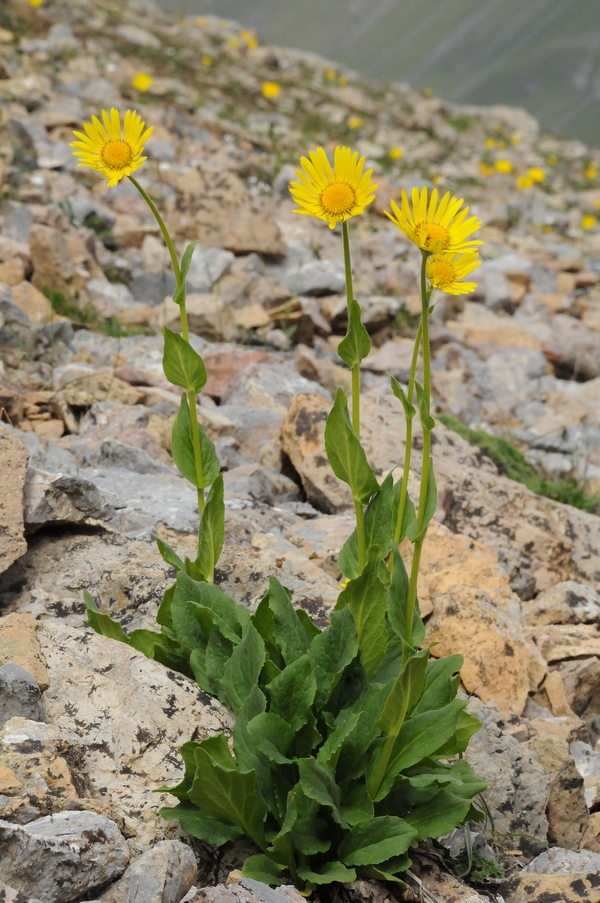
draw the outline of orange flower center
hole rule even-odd
[[[128,143],[122,139],[108,141],[103,147],[101,153],[102,160],[107,167],[114,170],[120,170],[131,164],[133,157],[132,149]]]
[[[449,247],[451,238],[450,233],[446,227],[440,224],[433,222],[424,221],[415,226],[415,231],[416,243],[421,249],[429,251],[433,253],[439,253],[445,250]]]
[[[437,287],[451,285],[456,279],[456,272],[454,266],[446,260],[442,259],[433,260],[428,274],[431,282]]]
[[[355,193],[353,188],[345,182],[332,182],[321,192],[320,202],[324,211],[328,216],[335,217],[343,216],[349,213],[355,204]]]

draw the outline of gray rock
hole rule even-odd
[[[370,333],[376,332],[392,322],[400,310],[403,302],[400,297],[393,297],[374,295],[360,299],[361,307],[361,317],[363,324]],[[331,318],[331,326],[334,331],[338,332],[347,327],[347,303],[345,299],[341,299]]]
[[[137,301],[158,306],[164,302],[165,297],[173,295],[176,287],[176,281],[171,271],[165,270],[166,271],[155,273],[136,273],[128,282],[129,288],[133,296]]]
[[[229,251],[218,248],[203,248],[197,245],[193,253],[187,280],[188,289],[192,292],[209,292],[214,284],[229,271],[235,259],[235,255]]]
[[[114,496],[103,493],[92,481],[79,476],[51,474],[29,467],[26,481],[24,499],[24,518],[27,531],[31,533],[49,524],[82,523],[92,520],[108,521],[115,516],[115,507],[119,506]]]
[[[89,811],[66,811],[39,819],[23,826],[0,821],[0,877],[17,890],[39,897],[48,903],[67,903],[120,875],[128,864],[129,850],[125,839],[114,822],[104,816]]]
[[[73,217],[77,223],[82,224],[90,214],[94,214],[109,226],[113,225],[115,221],[115,216],[106,208],[98,204],[98,202],[90,196],[79,194],[68,196],[64,202],[64,206],[68,214]]]
[[[591,872],[600,872],[600,853],[585,849],[577,851],[556,847],[552,847],[536,857],[525,867],[523,871],[541,874],[567,874]]]
[[[550,780],[536,755],[500,728],[498,724],[500,717],[498,712],[475,699],[471,699],[468,711],[480,719],[483,728],[471,738],[465,758],[479,776],[491,784],[483,794],[492,813],[496,831],[522,836],[514,838],[516,846],[523,851],[537,853],[547,841],[548,823],[546,812],[550,791]]]
[[[3,213],[4,221],[2,231],[3,236],[22,243],[28,243],[29,232],[34,220],[31,208],[27,205],[14,201],[3,204]]]
[[[282,281],[294,294],[303,295],[313,295],[336,294],[345,290],[345,279],[343,262],[336,260],[311,260],[289,268],[281,277]]]
[[[0,494],[0,572],[5,570],[26,551],[27,545],[24,537],[23,496],[29,452],[16,431],[6,424],[0,422],[0,472],[2,476],[3,488]]]
[[[293,481],[276,470],[259,464],[246,464],[234,468],[226,472],[224,476],[225,491],[227,497],[243,498],[250,498],[268,505],[277,505],[284,502],[299,501],[299,488]]]
[[[115,439],[108,439],[101,442],[98,451],[98,462],[102,465],[109,467],[117,467],[141,474],[162,473],[173,473],[172,469],[162,462],[154,460],[147,452],[140,448],[132,446]],[[90,463],[88,455],[83,459],[86,466]]]
[[[303,899],[296,888],[292,886],[284,886],[274,889],[263,883],[244,878],[239,884],[233,883],[226,885],[221,884],[211,887],[199,888],[194,896],[189,898],[189,903],[258,903],[300,903]]]
[[[21,891],[17,891],[10,887],[2,881],[0,881],[0,899],[5,903],[43,903],[36,898],[29,896],[25,900]]]
[[[197,877],[197,866],[194,854],[190,847],[177,840],[166,840],[159,843],[141,856],[127,868],[123,875],[99,898],[104,903],[179,903],[192,886]]]
[[[486,261],[480,265],[477,271],[477,289],[466,299],[471,300],[483,301],[486,307],[495,311],[503,310],[512,313],[514,308],[507,278],[503,273],[493,266],[493,262]]]
[[[20,431],[19,434],[27,446],[30,453],[29,467],[49,473],[58,473],[76,476],[78,472],[78,467],[75,457],[68,451],[62,448],[51,440],[43,440],[34,433]]]
[[[594,750],[590,744],[578,740],[571,743],[569,748],[575,762],[577,769],[582,777],[587,777],[600,776],[600,753]]]
[[[154,140],[148,145],[147,152],[148,157],[162,162],[172,162],[176,157],[176,151],[172,141],[168,140]]]
[[[600,595],[593,587],[573,581],[565,581],[555,585],[539,594],[535,599],[523,606],[523,617],[524,623],[539,626],[550,624],[572,624],[597,623],[600,616]]]
[[[108,281],[94,278],[88,281],[87,287],[90,294],[92,303],[101,315],[107,317],[118,315],[119,312],[135,306],[135,300],[128,287],[120,283],[112,283]]]
[[[40,688],[31,674],[24,668],[13,662],[8,662],[0,667],[0,726],[4,724],[12,717],[24,717],[34,721],[45,721]]]

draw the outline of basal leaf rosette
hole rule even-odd
[[[125,176],[129,176],[143,165],[147,158],[142,156],[144,143],[153,132],[153,126],[145,130],[145,123],[136,111],[129,110],[125,112],[122,125],[120,112],[114,106],[109,113],[102,109],[102,123],[96,116],[92,116],[91,121],[84,123],[85,133],[74,131],[78,140],[69,145],[76,149],[72,153],[82,161],[77,165],[90,168],[107,178],[109,187],[113,187]]]
[[[433,189],[430,197],[426,186],[420,190],[415,187],[412,191],[412,205],[409,201],[406,191],[402,190],[402,200],[400,208],[392,199],[390,203],[393,213],[385,212],[391,221],[423,252],[435,254],[460,252],[475,248],[484,242],[469,237],[481,227],[481,221],[475,216],[468,217],[469,207],[463,207],[463,199],[452,197],[448,191],[438,203],[438,189]]]
[[[476,250],[469,250],[459,254],[434,254],[427,257],[426,268],[427,278],[431,286],[446,293],[455,295],[468,294],[474,291],[478,285],[474,282],[468,282],[462,281],[480,265],[481,261]]]
[[[374,199],[377,185],[372,182],[372,169],[364,170],[366,157],[359,157],[357,150],[353,152],[349,147],[337,146],[334,152],[334,161],[332,166],[323,148],[319,147],[309,153],[309,157],[301,157],[301,169],[296,170],[299,181],[292,182],[289,190],[298,205],[294,212],[314,216],[328,223],[331,230],[339,223],[364,213],[366,208]]]

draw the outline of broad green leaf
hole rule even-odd
[[[281,876],[284,871],[284,867],[266,854],[256,854],[247,858],[242,868],[242,874],[247,878],[273,886],[279,886],[289,883],[286,879]]]
[[[234,645],[219,630],[215,629],[210,634],[204,654],[204,668],[206,677],[214,688],[213,692],[225,706],[230,707],[230,701],[226,693],[221,686],[221,681],[225,666],[233,651]],[[193,652],[190,661],[192,665]],[[207,689],[204,685],[200,684],[203,688]]]
[[[165,634],[166,628],[163,627],[163,633],[156,638],[153,653],[153,659],[168,668],[186,675],[193,679],[193,673],[189,663],[189,656],[182,648],[178,641],[174,638]]]
[[[239,825],[248,836],[261,846],[263,842],[263,823],[267,811],[256,792],[256,782],[254,772],[241,773],[236,770],[226,769],[202,746],[195,751],[197,768],[195,781],[188,795],[189,800],[195,804],[203,816],[224,821],[226,824]]]
[[[423,429],[431,431],[435,426],[435,420],[431,417],[429,403],[429,399],[427,398],[422,386],[417,382],[415,380],[415,387],[417,398],[417,404],[419,411],[420,418]]]
[[[174,462],[182,475],[191,483],[198,488],[203,489],[211,485],[219,474],[220,466],[213,442],[208,436],[202,425],[198,423],[198,431],[200,446],[200,462],[197,467],[195,456],[189,407],[187,397],[184,393],[181,398],[180,409],[173,423],[172,432],[172,453]]]
[[[156,616],[157,623],[163,628],[172,629],[172,617],[171,613],[174,594],[175,590],[175,586],[173,585],[166,590]]]
[[[199,243],[198,241],[193,241],[187,245],[182,256],[180,267],[182,280],[186,280],[191,264],[194,250]]]
[[[377,546],[372,546],[368,554],[367,563],[361,575],[350,582],[340,594],[335,609],[340,609],[347,605],[350,610],[356,624],[361,663],[368,676],[372,676],[385,655],[387,647],[387,633],[385,623],[387,587],[382,578],[387,578],[387,570],[381,560],[381,549]]]
[[[188,834],[215,846],[221,846],[227,842],[235,840],[243,835],[243,829],[236,825],[227,824],[221,820],[202,816],[195,805],[189,802],[182,802],[171,808],[161,808],[158,813],[167,821],[179,820],[182,829]]]
[[[430,659],[428,663],[423,692],[413,714],[419,714],[443,707],[448,704],[455,698],[458,685],[457,677],[465,659],[460,655],[453,655],[439,659]]]
[[[98,633],[102,635],[119,641],[129,645],[131,640],[118,622],[113,620],[110,616],[100,613],[94,600],[88,590],[83,591],[84,600],[87,611],[88,625]]]
[[[450,766],[446,766],[441,763],[433,763],[421,771],[419,766],[415,766],[415,773],[407,776],[409,783],[414,787],[427,786],[427,781],[438,783],[441,787],[445,784],[450,785],[445,788],[453,794],[470,800],[479,793],[483,792],[489,784],[477,776],[470,765],[464,759],[460,759]]]
[[[268,604],[273,614],[273,627],[275,640],[280,649],[286,665],[290,664],[307,652],[311,638],[291,603],[291,596],[289,592],[275,577],[271,577],[269,582],[268,599]]]
[[[195,775],[196,769],[195,750],[201,747],[201,743],[194,741],[188,741],[180,747],[179,752],[184,762],[184,776],[181,782],[177,785],[173,787],[162,786],[157,790],[160,792],[167,792],[181,800],[186,800],[188,792],[191,789]]]
[[[154,536],[160,554],[164,561],[174,567],[178,571],[183,569],[183,562],[170,545],[170,544],[156,536]]]
[[[266,699],[259,687],[255,686],[244,702],[236,717],[233,730],[234,751],[240,772],[257,771],[257,779],[260,784],[259,764],[262,760],[258,754],[254,743],[248,734],[247,725],[252,719],[266,710]]]
[[[419,540],[424,536],[428,526],[436,510],[437,504],[437,488],[433,465],[433,458],[430,457],[425,504],[425,511],[423,521],[420,528],[417,520],[410,525],[406,533],[407,538],[413,543]]]
[[[417,835],[416,829],[402,819],[394,816],[379,816],[366,821],[361,821],[348,832],[339,845],[338,854],[344,863],[351,866],[375,865],[391,858],[405,853]]]
[[[360,719],[356,727],[344,743],[337,766],[336,773],[341,781],[349,781],[355,779],[363,780],[368,761],[367,752],[380,732],[377,722],[393,682],[391,680],[383,685],[370,683],[366,692],[350,708],[350,712],[360,712]]]
[[[315,885],[329,884],[333,882],[348,883],[353,882],[356,878],[356,869],[348,868],[341,862],[335,861],[329,862],[322,866],[320,871],[316,872],[310,869],[309,866],[302,866],[298,867],[297,872],[300,878]]]
[[[319,750],[317,756],[317,761],[335,768],[341,747],[346,739],[354,730],[360,718],[360,712],[353,712],[349,709],[343,709],[336,719],[335,726],[328,736],[325,742]]]
[[[333,611],[331,618],[331,624],[313,639],[307,652],[317,683],[317,691],[315,699],[315,703],[319,709],[324,706],[338,682],[344,669],[354,660],[358,651],[357,629],[350,609],[346,607],[340,611]]]
[[[285,755],[294,737],[294,732],[288,723],[278,715],[271,712],[264,712],[255,716],[252,720],[248,722],[247,729],[257,748],[261,752],[272,762],[278,764],[291,764],[292,760]]]
[[[410,657],[394,683],[385,703],[378,723],[384,733],[388,737],[397,737],[404,723],[407,712],[413,707],[419,698],[423,688],[429,653],[429,649],[425,649]]]
[[[398,544],[406,537],[409,529],[416,521],[416,513],[414,505],[408,493],[405,499],[400,526],[400,532],[398,538]],[[395,531],[399,513],[400,501],[403,483],[403,478],[400,478],[394,487],[393,507],[394,529]]]
[[[336,476],[350,486],[354,498],[364,504],[380,489],[373,470],[368,463],[364,450],[352,427],[348,413],[346,397],[342,389],[338,389],[332,409],[327,419],[325,430],[325,444],[330,464]]]
[[[197,587],[201,585],[187,576],[184,572],[180,571],[177,578],[171,608],[171,622],[178,640],[183,650],[188,653],[197,648],[205,649],[208,639],[194,613],[195,602],[198,598]]]
[[[350,789],[344,791],[342,799],[341,812],[347,823],[351,826],[357,825],[361,822],[372,819],[374,814],[374,806],[372,801],[369,796],[366,786],[364,782],[360,782]]]
[[[387,598],[387,613],[390,625],[402,642],[413,648],[417,648],[423,641],[425,634],[423,623],[421,619],[417,600],[415,600],[415,606],[413,614],[412,629],[409,630],[407,622],[407,608],[409,585],[409,580],[403,560],[396,545],[392,552],[392,569]]]
[[[361,307],[355,299],[349,302],[349,313],[347,333],[345,337],[339,344],[337,348],[338,355],[347,365],[351,369],[359,365],[362,360],[367,357],[371,349],[371,340],[367,330],[361,320]]]
[[[413,404],[409,400],[402,386],[396,378],[392,376],[390,376],[391,387],[394,394],[401,402],[404,410],[405,416],[407,420],[412,420],[416,413],[416,409]]]
[[[183,596],[194,604],[189,610],[189,614],[194,617],[203,628],[203,632],[207,636],[215,627],[235,644],[240,640],[244,631],[251,623],[251,616],[245,607],[237,603],[218,586],[202,581],[194,580],[182,571],[177,577],[175,598]]]
[[[265,647],[262,639],[253,625],[250,623],[243,638],[235,648],[224,668],[223,677],[221,684],[231,702],[235,713],[239,712],[245,700],[257,684],[260,673],[265,662]]]
[[[316,682],[312,667],[307,655],[305,654],[286,666],[283,670],[266,688],[271,702],[270,711],[279,715],[290,725],[294,732],[298,731],[308,720],[311,713],[311,708],[316,692]]]
[[[310,639],[320,635],[321,631],[317,625],[313,621],[308,612],[301,608],[296,608],[295,611],[296,616],[300,622]]]
[[[316,726],[317,722],[316,718],[313,712],[311,711],[306,722],[295,734],[293,745],[293,752],[295,757],[300,758],[307,758],[314,754],[315,748],[321,745],[324,738]]]
[[[326,852],[331,847],[331,840],[324,836],[327,828],[327,824],[323,819],[313,816],[314,817],[300,818],[297,819],[291,830],[293,842],[298,851],[305,855],[313,855]]]
[[[451,738],[440,748],[439,753],[436,749],[436,756],[440,758],[448,758],[462,753],[466,751],[470,738],[481,729],[481,722],[474,716],[466,712],[461,712],[459,716],[455,732]]]
[[[407,889],[409,885],[397,876],[405,871],[411,866],[412,862],[408,854],[397,857],[395,857],[377,866],[372,865],[359,867],[357,873],[359,877],[371,880],[387,881],[392,882],[404,889]]]
[[[390,550],[393,542],[394,527],[392,506],[394,493],[393,480],[393,474],[389,473],[383,482],[379,491],[371,500],[365,512],[364,518],[365,534],[365,543],[367,551],[372,545],[378,545],[381,550],[382,557],[386,557]],[[338,565],[344,576],[350,579],[354,579],[360,575],[359,563],[357,533],[355,529],[342,547],[338,560]]]
[[[218,474],[213,483],[208,495],[200,523],[198,553],[195,563],[207,580],[212,581],[214,574],[214,570],[220,556],[224,542],[225,522],[224,489],[223,474]]]
[[[437,838],[449,832],[464,821],[471,804],[470,799],[465,799],[454,794],[452,790],[442,789],[428,802],[416,808],[413,812],[406,816],[406,820],[416,831],[418,841],[429,837]]]
[[[202,392],[207,380],[207,372],[202,358],[182,336],[164,326],[164,341],[163,369],[167,379],[171,384],[182,387],[196,395]]]
[[[149,658],[154,659],[154,650],[156,642],[162,640],[162,635],[154,631],[143,629],[135,629],[132,633],[129,639],[129,645],[136,650],[141,652]]]
[[[340,811],[340,789],[336,782],[334,770],[328,766],[318,762],[313,758],[298,759],[299,779],[299,784],[302,791],[307,797],[332,810],[332,815],[335,821],[344,827],[345,823]]]

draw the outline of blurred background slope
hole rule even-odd
[[[600,0],[300,0],[158,0],[165,9],[229,17],[257,30],[263,41],[310,50],[352,66],[364,74],[385,80],[404,81],[417,88],[431,88],[438,97],[467,104],[503,104],[523,106],[536,116],[547,130],[600,145]]]

